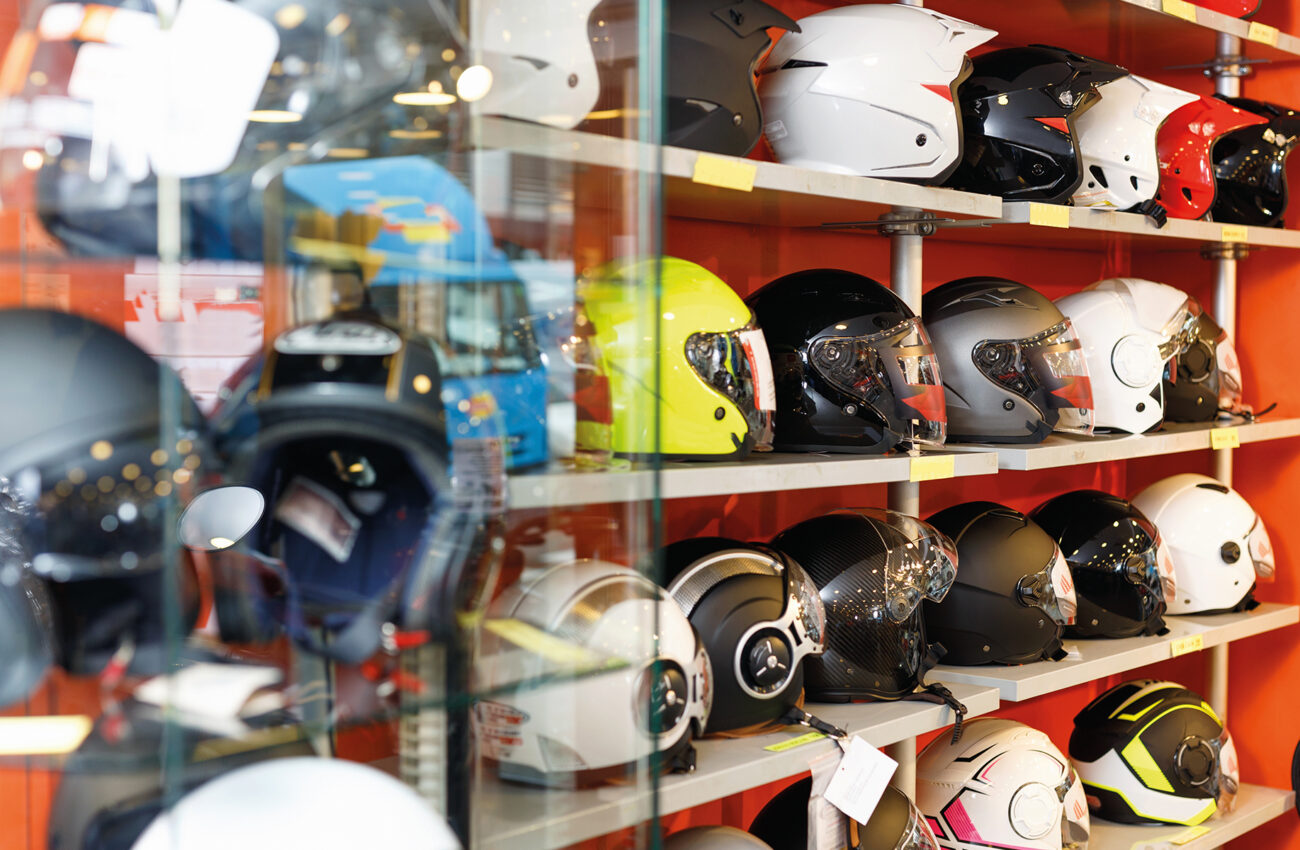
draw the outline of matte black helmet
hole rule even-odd
[[[997,503],[977,501],[959,504],[936,513],[926,521],[953,540],[962,566],[952,590],[942,602],[928,601],[924,604],[926,633],[949,649],[943,662],[960,665],[976,665],[992,663],[1017,664],[1061,657],[1061,628],[1073,620],[1076,602],[1067,564],[1053,539],[1022,513]]]
[[[939,846],[923,816],[905,793],[891,785],[887,787],[865,825],[847,818],[848,850],[938,850]],[[812,777],[807,777],[792,784],[772,798],[760,811],[751,824],[749,831],[776,850],[800,850],[808,845],[808,807],[812,786]]]
[[[1220,97],[1231,105],[1269,119],[1267,124],[1252,125],[1225,134],[1214,143],[1211,155],[1215,175],[1216,195],[1209,217],[1215,221],[1282,228],[1288,199],[1286,172],[1287,158],[1300,140],[1300,112],[1271,103],[1240,97]]]
[[[773,447],[785,451],[829,451],[883,453],[902,444],[941,446],[946,436],[946,410],[938,362],[922,323],[896,294],[871,278],[831,268],[794,272],[771,282],[746,299],[765,335],[772,358],[777,397]]]
[[[1052,46],[1034,45],[993,51],[973,58],[974,71],[958,90],[964,137],[962,162],[945,185],[964,190],[999,195],[1008,200],[1066,203],[1082,181],[1078,138],[1072,120],[1098,100],[1096,87],[1128,74],[1125,68]]]
[[[1028,516],[1055,539],[1068,563],[1075,588],[1078,610],[1075,624],[1065,627],[1066,636],[1121,638],[1142,634],[1151,635],[1163,632],[1166,607],[1166,587],[1172,595],[1173,568],[1153,522],[1127,500],[1098,490],[1076,490],[1049,499]]]

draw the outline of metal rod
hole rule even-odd
[[[915,738],[908,738],[886,747],[885,752],[898,763],[898,767],[891,781],[892,785],[907,794],[909,798],[915,799],[916,787],[916,766],[917,746]]]
[[[1235,97],[1240,95],[1240,77],[1236,75],[1235,69],[1225,69],[1214,76],[1216,94]],[[1228,57],[1240,56],[1242,43],[1239,37],[1223,33],[1218,33],[1216,39],[1216,48],[1217,58],[1222,60]]]

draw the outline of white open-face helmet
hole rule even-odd
[[[1083,346],[1091,381],[1096,427],[1141,434],[1161,424],[1163,413],[1162,378],[1166,364],[1177,351],[1180,337],[1192,313],[1187,293],[1166,284],[1135,278],[1114,278],[1096,282],[1082,291],[1056,299],[1056,305],[1071,321]]]
[[[664,591],[635,571],[602,561],[586,560],[555,566],[505,592],[489,615],[484,656],[476,666],[478,700],[475,715],[480,752],[497,766],[504,779],[561,787],[587,787],[623,778],[654,758],[664,770],[691,770],[695,764],[692,741],[705,727],[712,698],[712,673],[706,651],[686,617]]]
[[[955,103],[956,86],[971,73],[967,52],[997,36],[994,31],[926,9],[898,4],[842,6],[800,19],[801,32],[786,34],[776,45],[760,72],[759,89],[766,135],[777,158],[784,163],[839,173],[942,183],[961,160],[961,117]]]
[[[1274,555],[1265,525],[1257,513],[1239,493],[1208,476],[1183,472],[1150,485],[1133,498],[1132,503],[1157,525],[1173,565],[1177,596],[1167,607],[1170,614],[1213,613],[1254,608],[1253,591],[1257,578],[1270,579],[1274,576]]]
[[[941,847],[947,850],[983,850],[989,847],[1012,847],[1027,850],[1062,850],[1086,847],[1089,831],[1089,813],[1081,782],[1066,758],[1043,732],[1014,721],[998,718],[982,718],[967,722],[963,736],[955,746],[947,735],[933,740],[918,757],[916,772],[917,803]]]
[[[1173,111],[1198,99],[1196,95],[1139,76],[1131,75],[1118,78],[1100,87],[1100,101],[1074,119],[1081,158],[1082,183],[1073,195],[1074,205],[1108,207],[1147,214],[1153,214],[1160,176],[1156,144],[1156,132]],[[1157,214],[1162,222],[1165,214],[1162,207]]]
[[[481,114],[508,116],[567,129],[579,124],[595,105],[601,88],[587,22],[599,0],[495,0],[489,3],[473,4],[477,11],[470,31],[481,65],[468,68],[458,80],[457,93],[465,101],[478,102],[474,108]]]

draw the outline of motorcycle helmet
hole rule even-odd
[[[939,850],[939,846],[916,805],[899,788],[889,785],[865,825],[847,818],[847,850]],[[775,850],[799,850],[808,846],[808,807],[812,786],[811,776],[790,785],[770,800],[753,820],[749,831]]]
[[[816,268],[775,279],[747,299],[772,354],[777,403],[774,427],[774,448],[784,451],[829,451],[883,453],[900,446],[942,446],[945,437],[946,411],[938,362],[924,327],[900,298],[881,284],[853,272]]]
[[[803,659],[822,653],[825,637],[825,611],[816,586],[795,560],[773,549],[717,537],[683,540],[664,547],[662,554],[669,595],[698,632],[707,651],[715,677],[706,734],[757,734],[776,726],[789,709],[803,703]]]
[[[1214,420],[1221,411],[1239,412],[1244,409],[1241,403],[1241,377],[1240,364],[1231,341],[1224,330],[1203,310],[1195,299],[1189,299],[1192,317],[1183,330],[1175,354],[1166,365],[1163,374],[1166,419],[1176,422],[1201,422]]]
[[[1055,539],[1069,566],[1077,603],[1076,623],[1065,627],[1066,636],[1118,638],[1164,633],[1166,604],[1174,598],[1174,569],[1155,525],[1139,510],[1121,497],[1095,490],[1076,490],[1054,497],[1033,510],[1028,517]]]
[[[994,31],[929,10],[898,4],[844,6],[817,13],[799,20],[800,32],[782,37],[759,72],[759,94],[763,109],[765,134],[779,162],[831,172],[942,184],[962,158],[961,114],[954,104],[959,84],[971,73],[967,52],[997,36]]]
[[[964,737],[955,745],[942,735],[931,742],[918,756],[916,768],[917,805],[943,848],[966,850],[991,847],[1012,847],[1024,850],[1081,850],[1087,846],[1091,826],[1082,784],[1071,765],[1045,733],[1015,721],[999,718],[978,718],[969,722]]]
[[[55,655],[53,617],[48,591],[43,583],[33,574],[22,534],[34,514],[34,507],[0,474],[0,645],[5,651],[0,657],[0,710],[25,699],[39,686],[53,662]]]
[[[476,668],[482,693],[491,694],[474,706],[480,750],[504,779],[554,787],[586,788],[634,775],[649,759],[656,770],[693,771],[696,757],[692,742],[706,727],[712,704],[713,675],[707,651],[689,621],[663,590],[633,570],[600,561],[586,560],[557,565],[508,589],[496,602],[491,616],[521,621],[536,637],[518,645],[490,639]],[[576,668],[559,677],[540,650],[559,638]]]
[[[1197,825],[1221,810],[1230,811],[1239,783],[1238,761],[1232,738],[1212,708],[1199,695],[1175,683],[1145,679],[1122,683],[1096,698],[1076,716],[1068,747],[1070,757],[1083,781],[1089,806],[1095,816],[1119,823],[1163,823]]]
[[[1190,0],[1195,5],[1236,18],[1244,18],[1252,16],[1262,6],[1262,0]]]
[[[157,815],[130,850],[168,850],[179,846],[191,850],[226,850],[231,847],[309,846],[325,850],[378,846],[416,850],[459,850],[461,846],[447,824],[416,791],[378,768],[338,759],[299,757],[261,762],[234,770],[185,795],[171,808]]]
[[[999,504],[979,501],[954,505],[931,516],[927,521],[954,542],[962,568],[946,600],[934,600],[924,603],[925,627],[931,638],[942,643],[947,650],[944,662],[957,665],[1016,664],[1064,657],[1060,639],[1062,627],[1075,621],[1077,603],[1069,568],[1055,541],[1024,514]]]
[[[817,586],[826,612],[825,652],[805,660],[805,687],[812,700],[841,702],[859,698],[900,699],[916,691],[933,662],[920,607],[921,598],[943,599],[957,574],[957,559],[951,541],[927,524],[905,515],[876,509],[841,510],[798,523],[776,535],[771,545],[799,563]]]
[[[964,136],[961,162],[945,184],[956,189],[1002,196],[1005,200],[1067,203],[1083,179],[1075,121],[1098,101],[1097,87],[1127,75],[1121,67],[1055,47],[1036,45],[996,50],[973,59],[974,71],[957,92]]]
[[[1028,286],[998,277],[968,277],[941,285],[923,296],[923,319],[943,370],[949,439],[1001,443],[1036,443],[1044,440],[1053,429],[1090,435],[1093,428],[1093,401],[1087,361],[1072,324],[1050,300]]]
[[[1267,124],[1267,119],[1235,107],[1213,97],[1200,96],[1197,100],[1175,110],[1157,132],[1157,151],[1160,170],[1160,184],[1157,199],[1172,218],[1199,219],[1209,211],[1215,199],[1216,184],[1211,157],[1211,150],[1217,139],[1230,132],[1254,125]]]
[[[1253,125],[1222,135],[1211,149],[1217,193],[1209,215],[1215,221],[1270,227],[1283,227],[1287,203],[1286,160],[1300,139],[1300,112],[1274,104],[1246,98],[1225,98],[1226,103],[1267,118],[1267,125]]]
[[[622,455],[643,456],[656,454],[675,459],[741,459],[753,449],[771,446],[771,420],[775,405],[771,364],[762,332],[755,323],[749,308],[724,281],[695,263],[671,257],[609,263],[579,281],[578,290],[605,361],[613,408],[613,450]]]
[[[120,334],[83,317],[39,309],[0,310],[0,350],[24,368],[8,370],[0,383],[8,409],[23,412],[0,420],[0,474],[28,508],[8,518],[19,523],[19,544],[50,595],[59,666],[75,674],[97,674],[126,641],[133,645],[131,671],[143,674],[161,671],[166,642],[164,606],[176,613],[175,627],[187,634],[197,618],[198,595],[193,563],[165,545],[169,509],[185,498],[211,463],[204,419],[177,376]]]
[[[16,84],[0,108],[0,199],[34,209],[48,233],[74,254],[94,256],[157,255],[159,209],[157,173],[180,177],[180,254],[186,258],[263,261],[265,231],[281,211],[263,195],[285,166],[330,156],[330,150],[392,150],[417,128],[421,151],[451,143],[464,122],[451,69],[465,58],[453,29],[455,18],[444,0],[322,1],[285,7],[279,0],[246,0],[186,5],[164,29],[153,2],[80,4],[44,0],[33,4],[6,57],[6,72]]]
[[[1188,328],[1200,311],[1197,302],[1178,289],[1161,283],[1133,278],[1115,278],[1097,282],[1080,291],[1055,300],[1056,306],[1069,318],[1080,338],[1091,381],[1095,427],[1140,434],[1157,428],[1162,420],[1165,402],[1162,377],[1167,364],[1186,343]]]
[[[1167,477],[1145,488],[1133,498],[1133,505],[1159,527],[1172,564],[1176,593],[1167,610],[1172,614],[1215,613],[1253,609],[1256,578],[1270,580],[1275,574],[1274,552],[1263,520],[1240,494],[1206,475],[1185,473]]]
[[[749,833],[733,827],[725,826],[697,826],[678,831],[664,838],[662,850],[773,850],[769,845]]]
[[[1159,128],[1176,109],[1197,100],[1199,96],[1135,75],[1114,79],[1101,87],[1099,102],[1075,118],[1083,180],[1072,199],[1075,206],[1107,207],[1150,215],[1161,227],[1167,213],[1154,199],[1158,191],[1160,174],[1156,149],[1156,139]]]
[[[454,496],[437,353],[428,338],[404,334],[368,318],[344,317],[289,329],[278,336],[263,357],[254,358],[214,417],[230,483],[242,485],[229,499],[247,502],[237,510],[213,511],[200,503],[223,491],[204,493],[190,511],[225,518],[237,526],[234,532],[200,530],[182,535],[185,545],[211,553],[216,606],[223,639],[236,642],[265,641],[285,630],[303,648],[354,665],[380,650],[385,632],[395,628],[443,639],[455,634],[457,613],[478,611],[496,563],[492,544],[495,528],[486,510]]]

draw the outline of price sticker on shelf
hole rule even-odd
[[[955,455],[930,455],[911,458],[909,482],[916,482],[952,478],[955,474]]]
[[[1070,225],[1069,208],[1061,205],[1029,202],[1029,221],[1030,225],[1068,229]]]
[[[757,165],[751,162],[701,153],[696,158],[692,179],[696,183],[747,192],[752,192],[757,171]]]
[[[826,735],[817,731],[811,731],[797,737],[771,745],[765,746],[763,749],[770,752],[782,752],[812,743],[826,738]]]
[[[1176,639],[1170,641],[1170,657],[1177,657],[1194,652],[1200,651],[1204,649],[1204,638],[1203,634],[1196,634],[1187,637]]]
[[[1246,39],[1276,47],[1278,43],[1279,31],[1277,28],[1257,22],[1250,22]]]
[[[1239,431],[1237,427],[1224,427],[1210,430],[1210,442],[1211,448],[1217,450],[1222,449],[1237,448],[1241,446]]]
[[[1197,22],[1196,7],[1187,0],[1162,0],[1162,9],[1165,13],[1194,23]]]
[[[1248,237],[1248,232],[1245,225],[1235,224],[1226,224],[1221,226],[1221,236],[1220,241],[1227,242],[1243,243],[1247,241]]]

